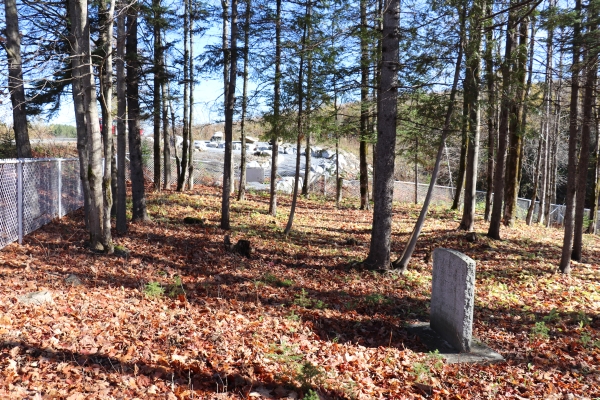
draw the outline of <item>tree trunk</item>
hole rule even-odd
[[[562,76],[564,51],[560,51],[559,62],[556,71],[559,71],[556,89],[556,99],[553,101],[554,105],[554,112],[552,120],[552,133],[548,145],[551,146],[549,152],[550,156],[548,160],[549,164],[548,169],[549,180],[548,181],[544,214],[545,223],[548,228],[551,224],[551,204],[556,201],[557,161],[557,156],[558,144],[560,133],[560,122],[562,109],[563,75]]]
[[[138,6],[134,4],[129,7],[127,18],[128,29],[126,43],[127,79],[128,132],[130,156],[130,176],[132,188],[132,221],[147,221],[148,219],[146,204],[142,155],[140,131],[139,81],[141,71],[141,67],[138,52],[138,40],[137,36],[138,28]]]
[[[578,184],[577,180],[578,158],[577,150],[579,138],[578,126],[579,78],[580,71],[581,37],[581,23],[577,20],[574,24],[573,30],[572,49],[573,49],[570,103],[569,128],[568,166],[567,173],[567,189],[565,201],[566,205],[564,219],[564,230],[563,245],[559,267],[560,272],[564,274],[569,274],[571,267],[571,256],[573,245],[574,221],[575,204]],[[581,12],[581,0],[576,0],[575,7],[575,14],[578,19]]]
[[[189,47],[190,51],[189,58],[189,102],[188,135],[189,139],[188,156],[188,165],[187,186],[188,190],[192,190],[194,185],[193,172],[194,171],[193,156],[195,148],[194,142],[193,127],[194,101],[194,62],[193,48],[194,40],[193,42],[194,31],[193,24],[195,16],[195,3],[190,1],[189,4]]]
[[[476,185],[478,176],[480,128],[480,88],[481,48],[481,41],[482,35],[480,22],[478,22],[482,14],[484,1],[473,2],[472,14],[470,18],[473,29],[471,33],[471,37],[467,45],[465,83],[465,95],[468,111],[468,118],[467,122],[469,139],[466,173],[464,204],[462,219],[459,228],[472,233],[474,227],[476,200]]]
[[[162,77],[161,82],[162,112],[163,134],[163,157],[164,167],[163,165],[164,178],[163,189],[170,189],[171,172],[170,137],[168,130],[169,128],[168,113],[167,92],[165,64],[165,57],[163,52],[161,60],[161,71]]]
[[[361,57],[360,61],[361,73],[361,103],[360,126],[360,148],[359,152],[360,166],[360,210],[368,210],[370,207],[368,196],[368,162],[367,164],[368,143],[367,139],[369,135],[368,130],[369,106],[368,99],[369,89],[368,85],[369,71],[369,60],[367,34],[368,36],[367,13],[367,0],[360,0],[360,15],[361,19],[360,34]]]
[[[278,142],[280,135],[280,97],[281,75],[281,4],[282,0],[276,0],[275,41],[276,39],[275,50],[275,69],[274,84],[273,113],[275,123],[273,127],[274,133],[272,137],[274,143],[274,147],[272,153],[272,158],[270,182],[269,214],[276,217],[277,209],[277,195],[276,190],[278,165],[277,164],[278,156],[275,152],[274,149],[278,147]]]
[[[543,128],[543,136],[539,140],[543,140],[542,163],[542,182],[540,191],[541,193],[537,222],[544,225],[545,219],[546,204],[550,202],[547,194],[550,181],[550,140],[551,118],[551,101],[553,93],[553,79],[552,75],[553,59],[553,45],[554,27],[549,27],[547,35],[546,58],[545,84],[544,109],[542,118]],[[549,6],[554,7],[554,0],[551,0]]]
[[[538,196],[539,179],[540,173],[540,165],[542,161],[543,138],[544,132],[543,126],[540,130],[540,136],[538,140],[537,155],[535,165],[534,179],[533,190],[530,205],[529,205],[526,217],[526,224],[531,225],[533,220],[534,210],[535,210],[536,200]]]
[[[111,234],[111,211],[113,204],[112,177],[113,143],[112,125],[113,125],[112,107],[113,87],[113,47],[112,49],[115,0],[101,0],[98,5],[101,10],[101,49],[104,58],[100,76],[101,86],[101,91],[100,102],[102,110],[102,136],[104,148],[104,175],[102,180],[103,200],[103,232],[102,243],[106,252],[112,254],[114,250]]]
[[[308,0],[307,5],[307,9],[306,22],[307,26],[306,45],[309,49],[306,56],[307,60],[307,69],[306,73],[307,81],[306,97],[305,126],[306,145],[305,160],[305,171],[302,189],[302,195],[308,196],[311,177],[311,133],[312,129],[311,124],[312,103],[313,63],[313,54],[311,41],[312,39],[312,0]]]
[[[525,102],[523,106],[523,128],[526,129],[528,112],[528,100],[530,95],[532,83],[534,50],[535,38],[535,21],[532,19],[529,47],[529,59],[528,74],[525,97]],[[538,148],[534,177],[534,186],[533,191],[534,191],[528,212],[526,218],[527,225],[531,225],[538,191],[539,179],[539,167],[541,159],[542,147],[542,136],[540,136],[540,141]],[[522,171],[522,166],[519,167],[520,173],[519,183],[521,181]],[[522,165],[523,156],[520,160]],[[539,134],[542,135],[543,128]]]
[[[251,13],[251,0],[246,0],[246,4],[244,30],[244,51],[243,56],[244,68],[243,77],[242,110],[240,130],[241,130],[241,165],[239,187],[237,200],[239,201],[244,200],[246,179],[246,136],[245,127],[247,108],[248,97],[247,93],[248,79],[248,72],[250,23]],[[275,156],[275,163],[276,163],[278,152],[278,143],[274,140],[272,152]]]
[[[231,56],[230,75],[227,96],[227,107],[225,111],[225,145],[224,166],[223,185],[222,204],[221,229],[230,230],[230,203],[232,172],[229,167],[232,163],[232,147],[233,125],[233,119],[235,100],[235,91],[237,72],[237,40],[238,32],[237,27],[238,23],[237,6],[238,0],[232,0],[231,17]]]
[[[188,160],[189,146],[189,125],[188,120],[189,112],[188,110],[189,90],[189,20],[190,0],[184,0],[184,33],[183,76],[184,83],[183,100],[183,110],[182,133],[183,139],[180,169],[178,177],[177,191],[183,191],[184,187]]]
[[[283,233],[286,237],[290,232],[293,224],[299,189],[300,170],[301,158],[301,151],[303,136],[303,120],[304,94],[303,90],[304,72],[304,62],[307,38],[308,22],[305,20],[301,42],[300,58],[297,84],[298,94],[297,132],[297,141],[296,164],[294,185],[291,208],[286,227]],[[306,16],[308,16],[310,5],[310,0],[308,1],[306,12]]]
[[[515,29],[516,11],[510,10],[508,16],[505,49],[505,59],[502,67],[502,92],[499,127],[498,148],[496,156],[496,166],[494,176],[494,190],[493,203],[490,224],[488,231],[487,236],[493,239],[500,240],[500,228],[502,217],[502,210],[505,184],[504,179],[505,159],[509,126],[509,116],[511,101],[509,92],[511,87],[511,65],[513,46],[515,38]],[[511,5],[516,4],[516,0],[512,0]]]
[[[77,57],[71,57],[72,77],[72,93],[76,126],[77,134],[77,147],[79,159],[80,179],[82,185],[84,202],[84,217],[86,228],[90,230],[90,191],[89,182],[87,178],[87,174],[89,163],[89,156],[87,130],[86,117],[83,103],[84,103],[82,86],[77,72],[79,61]],[[72,54],[75,54],[75,41],[73,38],[70,43],[73,43]]]
[[[161,66],[162,54],[161,23],[162,17],[160,9],[161,5],[159,0],[152,0],[153,24],[154,47],[153,52],[153,106],[153,130],[154,178],[153,187],[156,192],[161,191],[161,156],[160,148],[161,114],[161,85],[162,75]]]
[[[373,221],[369,253],[364,263],[367,268],[379,270],[390,270],[390,254],[392,219],[392,211],[396,138],[399,46],[399,34],[400,4],[399,0],[384,0],[382,47],[380,94],[380,103],[377,126],[378,131],[377,148],[377,158],[374,166],[377,178],[374,184],[375,194],[374,198]]]
[[[505,226],[512,226],[516,218],[518,193],[519,193],[519,182],[520,168],[522,157],[523,139],[525,132],[523,109],[524,111],[526,73],[528,52],[528,17],[521,20],[519,31],[519,45],[516,51],[515,67],[513,72],[514,82],[516,86],[515,95],[511,100],[509,122],[509,146],[506,164],[505,186],[504,201],[504,215],[503,222]]]
[[[171,141],[176,162],[176,187],[178,187],[180,179],[182,179],[181,174],[181,162],[177,150],[176,127],[176,122],[175,111],[172,100],[169,80],[167,80],[167,89],[169,108],[171,120],[171,131],[172,129]],[[166,67],[166,62],[165,61],[165,76],[169,75]]]
[[[29,138],[27,121],[25,92],[22,68],[21,49],[21,41],[20,37],[18,16],[16,4],[16,0],[4,0],[6,24],[6,44],[3,46],[7,53],[8,65],[8,87],[11,99],[13,119],[13,127],[18,158],[32,158],[32,153]]]
[[[462,9],[460,19],[460,30],[459,37],[458,52],[453,80],[448,107],[438,149],[431,180],[428,189],[421,211],[416,223],[402,254],[393,264],[394,268],[398,269],[401,273],[405,272],[415,249],[417,241],[423,226],[436,182],[445,146],[445,142],[451,126],[451,118],[454,111],[455,100],[462,62],[465,37],[466,10]]]
[[[224,95],[224,104],[225,110],[227,107],[228,84],[230,75],[229,69],[230,67],[230,59],[231,53],[228,36],[229,30],[229,12],[230,0],[221,0],[222,12],[222,39],[223,61],[223,73]]]
[[[461,150],[459,162],[459,170],[457,176],[455,195],[451,209],[456,210],[459,208],[465,179],[467,162],[467,155],[469,147],[470,147],[468,129],[468,122],[469,114],[467,101],[466,97],[463,97],[463,110],[461,124],[462,141],[461,146]]]
[[[89,184],[89,219],[90,245],[93,250],[99,251],[104,250],[103,242],[103,210],[102,169],[102,151],[101,134],[98,122],[99,118],[96,102],[96,90],[91,62],[90,34],[87,7],[87,2],[82,0],[69,0],[71,31],[75,43],[72,43],[75,66],[73,70],[73,78],[79,81],[79,94],[73,98],[79,102],[78,107],[84,111],[87,134],[87,152],[88,162],[86,174],[86,179]]]
[[[496,95],[495,86],[495,78],[493,52],[494,47],[493,30],[488,27],[486,34],[486,47],[484,56],[485,62],[485,77],[487,89],[488,102],[487,109],[488,148],[487,153],[486,200],[485,205],[484,218],[485,222],[490,220],[490,215],[492,202],[493,186],[493,179],[495,166],[494,153],[497,131]],[[486,10],[486,15],[491,15],[493,2],[489,0]]]
[[[418,204],[418,186],[419,182],[418,177],[418,157],[419,143],[418,136],[415,136],[415,144],[414,165],[414,204]]]
[[[590,221],[590,225],[588,226],[587,233],[592,234],[597,234],[598,214],[598,204],[600,200],[600,120],[598,113],[597,102],[594,106],[595,121],[596,127],[596,145],[594,153],[595,157],[595,176],[593,189],[592,202],[590,209],[590,213],[589,217]]]
[[[127,231],[126,210],[126,164],[126,126],[127,116],[125,66],[125,43],[126,39],[125,16],[125,11],[121,3],[117,19],[117,32],[116,61],[117,83],[116,87],[117,91],[117,165],[118,169],[117,174],[117,197],[116,228],[118,233],[122,234]]]
[[[581,133],[580,155],[578,165],[577,190],[576,194],[573,247],[571,259],[577,261],[581,261],[582,257],[582,253],[586,191],[589,164],[591,136],[594,126],[594,117],[593,113],[594,103],[594,93],[596,86],[598,63],[598,51],[590,45],[586,45],[586,54],[585,61],[586,75],[584,87],[583,110],[583,117]],[[588,34],[593,36],[597,29],[597,24],[590,24]],[[597,13],[590,13],[590,15],[597,15]],[[596,8],[591,5],[590,8]]]

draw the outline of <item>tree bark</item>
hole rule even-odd
[[[306,54],[307,62],[306,78],[307,82],[305,120],[304,119],[305,127],[306,144],[305,161],[305,171],[302,189],[302,195],[308,196],[311,177],[311,135],[312,129],[311,125],[312,101],[313,67],[312,34],[312,0],[307,0],[307,7],[306,22],[307,26],[306,45],[309,49]]]
[[[375,192],[372,230],[369,253],[363,264],[369,269],[384,270],[390,269],[390,254],[393,192],[397,118],[398,67],[399,55],[399,30],[400,8],[399,0],[384,0],[382,48],[380,92],[380,105],[377,124],[378,133],[377,150],[377,156],[375,168],[377,178],[373,188]]]
[[[540,202],[537,221],[538,224],[544,224],[546,215],[545,211],[547,202],[549,205],[548,188],[550,181],[550,140],[551,118],[551,101],[553,93],[553,79],[552,75],[553,59],[553,52],[554,48],[553,43],[554,31],[554,27],[550,26],[547,31],[546,48],[546,60],[545,83],[544,109],[542,118],[543,128],[543,137],[539,140],[543,140],[542,163],[542,177]],[[549,6],[554,7],[554,0],[551,0]]]
[[[90,191],[89,182],[87,178],[87,174],[89,163],[89,156],[87,130],[86,117],[84,108],[83,89],[82,91],[81,79],[78,78],[78,72],[79,60],[76,56],[71,58],[72,78],[72,94],[77,134],[77,147],[79,159],[80,179],[82,184],[84,203],[84,217],[86,229],[90,230]],[[71,37],[72,48],[71,51],[73,55],[76,52],[75,47],[76,43],[74,38]]]
[[[465,35],[466,11],[463,7],[460,17],[460,28],[458,50],[452,87],[451,89],[448,107],[437,153],[431,180],[428,189],[421,211],[414,228],[401,256],[393,263],[393,267],[403,274],[406,270],[416,246],[417,241],[423,226],[436,182],[445,146],[446,139],[450,131],[451,123],[451,118],[454,111],[455,101],[463,55]]]
[[[237,6],[238,0],[232,0],[231,5],[231,56],[230,75],[227,93],[227,107],[225,111],[225,145],[224,166],[223,185],[222,204],[221,229],[230,230],[230,209],[231,181],[233,178],[231,168],[227,168],[232,164],[232,147],[233,125],[233,119],[235,100],[235,91],[237,72],[237,44],[238,28],[237,30],[238,21]]]
[[[26,102],[22,69],[21,46],[21,42],[19,28],[19,19],[16,4],[16,0],[4,0],[6,24],[6,44],[3,46],[7,54],[8,64],[8,87],[11,99],[13,120],[13,127],[18,158],[31,158],[32,154],[28,131],[26,108]]]
[[[189,90],[189,20],[190,0],[184,0],[184,34],[183,77],[184,82],[183,101],[183,110],[182,133],[183,139],[181,161],[179,167],[177,191],[183,191],[185,182],[189,151],[188,147],[192,144],[189,143],[189,125],[188,120],[189,112],[188,110]]]
[[[488,94],[487,117],[488,141],[487,159],[486,194],[486,198],[484,216],[484,221],[489,221],[491,210],[493,189],[493,180],[495,165],[494,154],[497,132],[496,94],[495,87],[495,78],[493,52],[494,47],[493,30],[488,27],[486,34],[486,46],[484,58],[485,60],[485,77]],[[491,15],[493,2],[489,0],[486,10],[486,15]]]
[[[139,84],[141,69],[140,61],[138,57],[138,40],[137,36],[138,28],[138,4],[129,6],[127,18],[128,29],[126,42],[127,78],[128,137],[129,141],[130,161],[130,176],[132,188],[132,221],[148,221],[145,193],[142,152],[141,146],[140,127]]]
[[[369,72],[369,53],[367,35],[368,35],[367,14],[367,0],[360,0],[360,16],[361,20],[360,31],[360,38],[361,56],[360,60],[361,74],[361,103],[360,126],[360,147],[359,151],[360,169],[360,210],[367,210],[370,208],[368,191],[368,165],[367,161],[368,151],[368,143],[367,139],[369,135],[368,130],[369,108],[368,98],[369,90],[368,84]]]
[[[126,209],[126,181],[125,176],[126,164],[126,125],[127,117],[125,63],[125,43],[126,39],[125,16],[124,4],[120,4],[119,14],[117,20],[117,43],[116,50],[117,56],[116,61],[117,83],[117,168],[117,203],[116,226],[117,232],[121,234],[127,232]]]
[[[153,23],[153,37],[154,35],[153,50],[153,106],[153,136],[154,140],[153,144],[154,156],[154,178],[153,187],[156,192],[161,191],[161,154],[160,150],[161,114],[161,85],[162,75],[161,66],[162,54],[161,23],[162,17],[160,9],[161,5],[160,0],[152,0]]]
[[[192,190],[194,185],[193,172],[194,171],[193,156],[195,148],[194,142],[193,127],[194,103],[194,67],[193,42],[194,30],[193,26],[195,15],[195,3],[190,1],[189,4],[189,77],[189,107],[188,111],[189,115],[188,120],[188,135],[189,139],[188,156],[188,165],[187,186],[188,190]]]
[[[301,150],[303,137],[304,99],[303,83],[304,79],[304,65],[308,24],[305,20],[301,42],[300,58],[297,84],[298,96],[297,130],[297,143],[296,162],[294,186],[291,206],[287,224],[283,233],[286,237],[290,232],[293,224],[299,189],[300,170],[301,158]],[[308,15],[310,4],[307,3],[306,15]]]
[[[528,53],[528,17],[521,20],[519,28],[519,41],[513,74],[514,82],[516,86],[515,95],[511,100],[509,122],[509,146],[506,164],[504,203],[504,215],[503,222],[505,226],[512,226],[516,218],[518,193],[519,193],[519,181],[520,167],[522,158],[523,140],[525,132],[523,109],[524,111],[526,73]]]
[[[569,122],[569,136],[567,182],[567,188],[565,201],[566,205],[564,219],[564,230],[563,245],[559,267],[559,271],[564,274],[569,274],[571,267],[571,256],[573,244],[575,204],[578,184],[577,180],[578,158],[577,150],[579,138],[578,127],[578,120],[579,85],[581,45],[581,25],[578,20],[574,23],[573,30],[572,48],[573,53],[572,60],[572,67]],[[578,19],[581,13],[581,0],[576,0],[575,7],[575,14]]]
[[[278,164],[277,166],[278,154],[278,142],[280,135],[280,105],[281,67],[281,6],[282,0],[276,0],[275,42],[275,66],[274,87],[273,110],[274,124],[272,137],[274,144],[272,154],[270,186],[269,215],[276,216],[277,211],[277,196],[276,189]],[[275,151],[277,148],[277,154]]]
[[[71,28],[71,33],[74,40],[72,47],[75,64],[73,71],[73,78],[79,81],[79,93],[73,98],[79,103],[76,107],[82,109],[85,116],[85,127],[87,131],[87,151],[88,163],[85,177],[89,185],[89,219],[90,245],[93,250],[104,251],[103,240],[103,210],[102,169],[102,151],[101,134],[99,126],[99,117],[96,102],[96,89],[92,70],[89,25],[87,6],[87,1],[81,0],[69,0],[69,5]],[[85,156],[80,153],[80,157]]]
[[[493,239],[500,240],[500,228],[502,217],[503,200],[505,183],[504,179],[505,159],[509,126],[509,116],[511,101],[509,93],[511,86],[511,64],[515,32],[515,25],[516,15],[514,10],[510,10],[507,24],[505,50],[505,59],[502,67],[502,92],[499,127],[498,147],[496,157],[496,166],[494,176],[494,190],[493,203],[490,224],[488,231],[487,236]],[[517,0],[512,0],[511,5],[515,4]]]
[[[583,110],[583,118],[581,132],[581,141],[579,153],[578,171],[574,221],[574,232],[573,247],[571,259],[577,261],[581,261],[582,257],[585,206],[587,181],[589,165],[591,136],[595,126],[593,113],[594,103],[594,93],[596,85],[598,66],[598,51],[590,45],[586,45],[586,52],[585,62],[586,74],[584,87]],[[597,24],[590,24],[588,31],[588,35],[593,35],[597,30]],[[593,10],[596,7],[590,6]]]
[[[470,39],[467,45],[465,83],[465,95],[468,111],[468,119],[467,121],[469,140],[467,159],[465,188],[464,205],[462,219],[459,228],[470,232],[474,230],[476,199],[476,185],[478,176],[480,128],[480,93],[481,43],[482,35],[480,19],[483,11],[483,6],[484,0],[481,1],[473,3],[470,19],[473,26]]]
[[[163,165],[164,178],[163,189],[170,189],[171,171],[171,150],[169,130],[167,92],[165,62],[164,51],[161,60],[161,72],[162,76],[161,83],[162,118],[163,130],[163,157],[164,167]]]
[[[463,110],[461,124],[461,131],[462,135],[461,150],[459,162],[459,170],[457,175],[455,196],[451,208],[453,210],[458,210],[465,180],[467,163],[467,155],[470,145],[469,141],[468,126],[469,111],[466,96],[466,94],[463,94]]]
[[[113,32],[115,0],[101,0],[98,5],[101,10],[101,19],[102,23],[101,30],[101,51],[104,58],[100,74],[101,92],[100,101],[102,112],[102,138],[104,149],[104,175],[102,180],[103,200],[103,221],[102,242],[105,252],[112,254],[114,250],[111,233],[111,210],[113,205],[112,176],[113,144],[113,138],[112,129],[113,123],[112,108],[113,86]]]
[[[595,159],[595,174],[592,199],[592,203],[590,209],[590,213],[589,217],[590,221],[590,225],[588,226],[587,233],[592,234],[597,234],[598,212],[598,205],[600,198],[600,120],[598,113],[597,102],[594,107],[596,130],[596,144],[594,153]]]
[[[556,97],[553,102],[554,106],[554,113],[551,120],[552,132],[548,145],[550,149],[548,161],[548,175],[549,175],[547,187],[546,200],[544,211],[545,226],[550,227],[552,222],[551,215],[551,203],[556,202],[557,162],[557,156],[558,144],[560,133],[560,123],[562,108],[563,76],[563,63],[564,51],[560,51],[559,62],[557,67],[558,77],[555,91]]]
[[[249,44],[251,10],[251,0],[246,0],[246,4],[244,28],[244,46],[243,61],[244,65],[243,80],[242,107],[242,111],[240,127],[241,133],[241,158],[240,163],[241,165],[239,187],[237,200],[239,201],[244,200],[245,195],[246,175],[246,137],[245,126],[247,111],[248,96],[247,93],[248,80]],[[275,157],[275,164],[277,160],[278,151],[276,139],[273,144],[272,153]]]

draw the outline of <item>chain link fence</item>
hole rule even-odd
[[[193,171],[194,183],[210,186],[221,186],[223,177],[223,160],[199,160],[195,159],[193,163],[194,167]],[[415,182],[394,181],[394,201],[409,203],[423,203],[430,184],[419,183],[415,192]],[[308,191],[334,201],[336,196],[336,175],[312,173]],[[452,204],[456,192],[455,188],[435,185],[430,204]],[[344,179],[342,183],[342,198],[350,198],[355,199],[360,198],[360,184],[359,180]],[[565,205],[550,204],[550,224],[561,226],[564,219]],[[519,198],[517,202],[517,218],[525,220],[531,201],[530,199]],[[153,182],[153,157],[144,157],[144,173],[147,180]],[[482,214],[484,209],[486,192],[477,190],[476,194],[477,212]],[[234,176],[236,187],[239,181],[240,171],[240,161],[239,154],[233,154]],[[171,185],[176,186],[176,160],[171,158],[171,175],[169,181]],[[269,185],[246,185],[256,191],[269,191]],[[533,218],[537,220],[540,204],[536,202]],[[270,177],[270,168],[265,168],[265,177]],[[372,180],[369,180],[369,198],[371,198]],[[164,184],[164,171],[161,175],[161,184]],[[288,170],[281,174],[286,177],[290,174]],[[600,211],[597,227],[600,232]],[[586,216],[590,211],[586,209]]]
[[[79,159],[9,159],[0,161],[0,248],[18,240],[20,244],[24,236],[38,229],[57,217],[61,217],[83,206],[83,193],[79,173]]]
[[[0,249],[14,241],[22,241],[23,236],[38,229],[57,217],[61,217],[83,206],[83,193],[80,180],[78,159],[21,159],[0,160]],[[211,186],[221,186],[223,177],[223,161],[217,159],[197,160],[193,162],[193,183]],[[395,181],[394,186],[394,201],[423,203],[429,184],[418,184],[416,192],[414,182],[405,182]],[[336,191],[336,181],[334,175],[312,173],[309,191],[335,201]],[[436,186],[433,193],[432,204],[448,204],[453,202],[455,189],[450,187]],[[360,199],[360,181],[344,179],[342,183],[342,198]],[[551,225],[563,225],[565,206],[552,204],[550,210]],[[143,156],[144,175],[147,181],[153,182],[153,157]],[[520,198],[517,204],[517,218],[525,219],[531,200]],[[175,186],[177,178],[177,165],[176,158],[170,159],[171,173],[167,178],[170,185]],[[240,156],[234,154],[234,180],[237,188],[240,172]],[[485,192],[477,191],[477,212],[482,212],[485,201]],[[254,190],[269,190],[269,185],[247,185]],[[129,179],[129,159],[126,158],[126,178]],[[535,203],[534,216],[536,220],[539,209],[539,203]],[[270,170],[265,167],[265,177],[270,177]],[[161,172],[161,185],[164,184],[164,172]],[[372,181],[369,181],[369,189],[372,189]],[[600,231],[600,217],[597,225]]]

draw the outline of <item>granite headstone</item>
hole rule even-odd
[[[430,327],[451,345],[461,352],[471,352],[473,314],[475,287],[475,261],[463,254],[453,250],[439,248],[434,250],[433,261],[432,290],[430,312]]]

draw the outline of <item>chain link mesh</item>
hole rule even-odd
[[[83,206],[83,191],[81,185],[79,159],[39,159],[37,160],[0,160],[0,249],[19,238],[18,194],[18,165],[22,164],[23,235],[30,233],[57,217],[61,217]],[[216,160],[197,160],[193,161],[193,173],[194,183],[211,186],[221,186],[223,177],[223,162]],[[337,184],[334,175],[314,174],[309,188],[311,192],[335,200]],[[415,187],[413,182],[398,182],[394,182],[394,200],[400,202],[415,202]],[[455,191],[452,187],[435,186],[431,203],[449,203],[453,201]],[[344,179],[342,183],[342,198],[360,198],[360,181]],[[551,204],[550,217],[552,224],[562,225],[566,206]],[[143,161],[145,179],[149,182],[153,182],[153,157],[144,156]],[[517,218],[525,218],[531,200],[519,198],[517,204]],[[175,158],[170,158],[171,174],[168,178],[171,187],[177,185],[177,167]],[[416,192],[417,202],[422,203],[428,190],[428,184],[419,184]],[[234,179],[236,186],[239,181],[240,165],[239,156],[234,156]],[[478,212],[483,210],[482,205],[485,201],[485,192],[477,191]],[[130,177],[129,159],[126,158],[126,180]],[[539,203],[535,203],[534,216],[535,220],[539,211]],[[270,171],[265,169],[265,177],[270,177]],[[164,184],[164,171],[161,175],[161,185]],[[369,192],[372,188],[372,181],[369,181]],[[263,185],[264,189],[268,191],[268,185]],[[600,217],[597,225],[600,230]]]
[[[2,163],[0,166],[0,248],[18,239],[18,228],[17,201],[17,163]]]
[[[29,159],[25,160],[0,160],[0,248],[19,239],[19,222],[22,222],[21,232],[24,236],[38,229],[57,217],[61,217],[83,206],[83,196],[79,171],[79,161],[75,159]],[[19,205],[19,195],[23,201]],[[19,177],[19,170],[23,172]],[[19,194],[19,187],[23,191]],[[22,209],[22,216],[18,214]]]
[[[75,160],[62,160],[61,177],[62,181],[61,188],[62,203],[61,208],[61,217],[80,208],[83,204],[84,200],[80,177],[80,169],[79,160],[75,159]]]
[[[58,216],[58,161],[40,161],[40,162],[23,163],[23,234],[26,235],[38,229]]]

